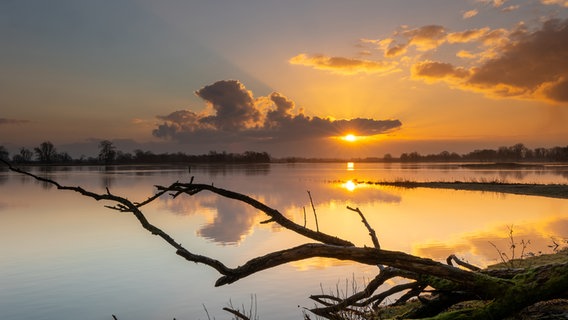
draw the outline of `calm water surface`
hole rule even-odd
[[[230,315],[220,309],[232,301],[234,306],[250,306],[251,295],[256,295],[260,319],[301,319],[303,308],[314,306],[308,299],[309,294],[335,290],[338,285],[344,289],[346,279],[355,279],[360,287],[377,273],[377,268],[324,259],[312,259],[274,268],[224,287],[214,288],[218,274],[207,267],[186,262],[161,240],[142,229],[133,216],[104,208],[104,204],[71,192],[57,191],[29,178],[0,170],[0,319],[112,319],[112,313],[122,319],[207,319],[206,307],[212,319],[231,319]],[[561,166],[507,170],[480,170],[451,165],[352,164],[336,163],[332,164],[284,164],[236,166],[193,166],[190,174],[187,168],[163,167],[61,167],[34,171],[68,185],[79,185],[101,194],[107,186],[112,192],[140,202],[153,194],[155,185],[189,180],[192,174],[198,183],[208,183],[247,194],[280,211],[302,225],[306,208],[306,225],[316,228],[307,191],[313,195],[320,230],[352,241],[358,245],[372,245],[366,230],[355,213],[345,210],[346,206],[359,207],[376,230],[383,248],[402,251],[441,260],[453,253],[481,266],[497,262],[498,256],[490,241],[509,254],[508,227],[513,226],[515,241],[531,241],[525,252],[552,252],[548,245],[568,239],[568,201],[541,197],[512,195],[484,192],[423,189],[405,189],[353,183],[357,181],[414,180],[423,181],[495,181],[541,183],[568,183],[568,168]],[[306,242],[301,237],[272,224],[258,224],[267,217],[244,205],[206,192],[193,197],[161,198],[144,209],[149,220],[160,227],[193,252],[212,256],[231,266],[237,266],[256,256]]]

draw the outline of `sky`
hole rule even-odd
[[[568,146],[568,0],[386,0],[382,1],[294,0],[190,1],[78,0],[0,0],[0,143],[14,155],[21,147],[31,148],[49,140],[60,150],[75,156],[96,156],[98,142],[107,138],[125,153],[138,149],[156,152],[181,152],[188,153],[265,151],[276,157],[379,157],[416,151],[424,154],[448,151],[461,153],[522,143],[531,148]]]

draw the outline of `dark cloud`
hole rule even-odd
[[[414,65],[412,71],[414,75],[423,78],[429,78],[433,79],[444,78],[463,78],[468,75],[468,71],[464,69],[453,66],[452,64],[439,62],[428,61],[424,61]]]
[[[30,122],[31,121],[27,120],[11,119],[5,118],[0,118],[0,125],[4,125],[19,124],[25,124]]]
[[[225,130],[229,131],[246,129],[254,125],[260,119],[260,112],[255,108],[253,96],[251,92],[245,89],[244,85],[235,80],[229,80],[225,81],[219,81],[211,85],[209,85],[195,92],[199,97],[211,104],[216,113],[215,115],[202,118],[201,121],[205,123],[210,123],[220,130]]]
[[[503,54],[496,58],[488,61],[476,69],[472,77],[466,83],[481,88],[488,88],[501,86],[505,88],[504,95],[537,95],[541,93],[552,100],[563,101],[568,101],[565,96],[556,94],[566,83],[568,76],[568,21],[551,20],[545,23],[541,30],[531,33],[527,32],[517,35],[518,39],[503,48]]]
[[[568,20],[551,20],[544,23],[541,29],[533,32],[521,27],[510,33],[509,40],[500,47],[497,56],[486,60],[479,65],[468,70],[447,63],[426,61],[420,62],[413,67],[413,77],[432,80],[442,80],[447,81],[463,89],[478,91],[497,97],[513,97],[545,100],[559,102],[568,102]]]
[[[212,114],[199,114],[186,110],[176,111],[164,116],[157,116],[163,122],[153,130],[153,135],[157,137],[195,145],[204,144],[221,147],[228,144],[237,143],[245,147],[255,143],[271,144],[327,138],[335,136],[344,135],[347,131],[366,136],[381,134],[399,128],[402,123],[398,120],[382,120],[366,119],[334,120],[327,118],[305,116],[301,110],[297,110],[294,102],[276,91],[267,97],[254,98],[251,92],[246,89],[243,84],[237,81],[220,81],[195,92],[213,107]]]

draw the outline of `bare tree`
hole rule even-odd
[[[320,305],[308,310],[317,315],[330,319],[340,319],[347,313],[350,317],[371,318],[366,312],[380,313],[382,302],[398,294],[394,304],[402,304],[416,297],[420,304],[401,316],[406,318],[467,319],[502,319],[540,301],[568,297],[568,263],[546,265],[527,270],[523,269],[481,270],[462,261],[452,255],[443,263],[400,252],[386,250],[380,247],[378,237],[358,208],[346,208],[359,215],[375,247],[356,247],[349,241],[318,231],[311,230],[288,219],[278,211],[246,195],[207,184],[193,183],[193,177],[189,183],[175,182],[168,186],[156,186],[157,192],[144,201],[134,202],[110,192],[99,194],[77,187],[62,185],[53,180],[40,177],[12,166],[1,159],[12,171],[29,176],[62,190],[73,191],[90,198],[111,203],[105,207],[121,212],[133,214],[143,228],[162,239],[174,249],[177,255],[189,261],[206,265],[216,270],[220,275],[214,286],[227,285],[264,270],[295,261],[316,257],[330,258],[377,266],[377,274],[364,289],[344,298],[321,294],[310,297]],[[274,223],[316,242],[307,243],[256,257],[237,267],[230,267],[213,257],[191,252],[165,232],[147,220],[142,211],[144,206],[164,195],[173,197],[194,195],[201,192],[209,192],[250,205],[267,215],[268,219],[261,223]],[[405,278],[408,282],[383,291],[378,290],[380,286],[393,278]],[[480,303],[447,312],[449,307],[466,300],[476,300]],[[455,261],[459,266],[452,266]]]
[[[115,159],[117,154],[116,149],[116,148],[112,142],[108,140],[102,140],[99,144],[99,154],[98,156],[99,160],[106,164],[112,163]]]
[[[7,160],[9,160],[9,153],[5,147],[1,145],[0,146],[0,159]]]
[[[38,160],[43,163],[50,163],[54,161],[57,154],[56,148],[54,146],[50,141],[46,141],[41,143],[39,147],[34,148],[35,153]]]
[[[33,153],[31,150],[24,147],[23,147],[19,149],[19,153],[14,155],[12,159],[13,159],[14,162],[21,162],[26,163],[31,161],[33,157]]]

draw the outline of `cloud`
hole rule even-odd
[[[480,38],[480,41],[486,46],[494,46],[492,47],[504,45],[509,42],[508,39],[509,33],[507,30],[503,29],[495,29],[490,31],[489,31]]]
[[[19,124],[23,124],[30,123],[30,121],[28,120],[11,119],[5,118],[0,118],[0,125],[8,125]]]
[[[484,4],[488,4],[496,8],[501,7],[504,5],[507,0],[478,0],[478,2],[480,2]]]
[[[408,38],[408,46],[414,46],[420,51],[426,51],[431,50],[436,48],[440,45],[445,42],[446,30],[443,26],[437,25],[428,25],[419,28],[401,31],[401,35]]]
[[[487,28],[476,29],[472,29],[460,32],[455,32],[447,34],[447,41],[450,43],[465,43],[479,40],[481,38],[489,33],[490,29],[486,27]]]
[[[477,15],[478,14],[478,10],[472,9],[474,10],[470,10],[463,13],[462,18],[464,19],[468,19],[473,17]]]
[[[377,40],[372,40],[364,39],[365,42],[377,44],[378,49],[384,52],[384,57],[393,58],[404,55],[413,47],[422,52],[432,50],[438,47],[446,41],[446,30],[443,26],[437,25],[428,25],[417,28],[411,29],[407,27],[402,27],[402,30],[394,33],[393,37]]]
[[[317,139],[322,139],[345,134],[346,131],[353,131],[360,135],[370,136],[388,132],[398,128],[403,124],[398,120],[379,120],[358,118],[354,119],[334,120],[327,118],[305,116],[302,109],[296,110],[295,104],[292,100],[277,92],[272,92],[269,96],[257,98],[237,80],[217,82],[197,91],[197,95],[205,100],[211,107],[210,112],[197,113],[187,110],[178,110],[166,115],[156,116],[161,122],[153,131],[153,135],[159,138],[197,145],[201,144],[210,147],[236,143],[244,147],[256,144],[272,145],[276,143],[301,142]]]
[[[423,61],[414,65],[412,69],[412,74],[414,78],[420,78],[431,81],[442,80],[442,79],[448,81],[451,79],[458,80],[463,79],[469,76],[469,71],[463,68],[453,66],[452,64],[432,61]]]
[[[511,33],[509,41],[501,47],[497,56],[485,61],[479,65],[471,68],[467,71],[460,67],[456,67],[448,63],[425,61],[416,64],[412,69],[412,77],[428,80],[443,80],[458,85],[463,89],[478,91],[494,97],[510,97],[534,99],[541,99],[558,102],[568,102],[568,40],[568,20],[549,20],[543,24],[542,29],[531,32],[523,29]]]
[[[545,5],[557,5],[565,7],[568,7],[568,1],[566,0],[541,0],[541,3]]]
[[[396,62],[377,61],[340,57],[333,57],[319,54],[311,55],[302,53],[293,57],[289,60],[290,64],[308,66],[318,70],[324,70],[339,74],[349,75],[362,73],[367,74],[388,73],[393,71],[397,66]]]
[[[466,50],[461,50],[456,53],[456,55],[457,57],[465,59],[473,59],[477,57],[478,56]]]
[[[202,122],[213,125],[220,130],[237,130],[249,128],[255,125],[260,120],[260,114],[254,105],[254,100],[251,92],[247,90],[239,81],[233,80],[219,81],[211,85],[205,87],[195,92],[199,97],[211,104],[216,114],[212,116],[206,117],[201,119]]]
[[[511,5],[506,7],[501,10],[503,12],[509,12],[514,11],[519,9],[521,7],[518,5]]]
[[[407,44],[404,44],[400,45],[396,45],[387,49],[385,52],[385,56],[388,57],[393,57],[400,56],[406,53],[407,51],[408,46]]]
[[[491,1],[494,7],[501,7],[505,4],[506,0],[493,0]]]

